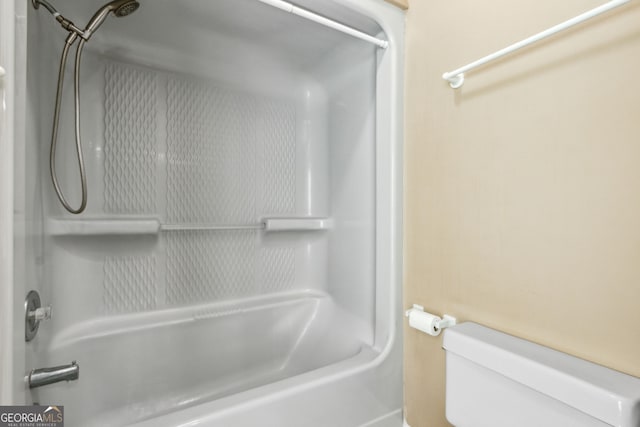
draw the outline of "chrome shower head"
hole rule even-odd
[[[124,2],[116,8],[113,12],[115,16],[120,17],[124,17],[134,12],[139,8],[140,4],[137,0],[130,0]]]
[[[87,25],[81,37],[87,41],[91,36],[100,26],[104,21],[110,12],[113,12],[114,16],[121,17],[127,16],[139,8],[140,4],[137,0],[113,0],[105,5],[96,12]]]

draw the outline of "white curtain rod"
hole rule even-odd
[[[456,89],[462,86],[464,82],[464,73],[529,45],[543,39],[576,25],[610,10],[630,2],[632,0],[614,0],[593,9],[557,25],[498,51],[457,69],[443,74],[443,79],[448,81],[451,87]]]
[[[381,48],[386,49],[390,45],[388,41],[377,38],[363,32],[355,29],[299,7],[282,0],[257,0],[263,3],[277,8],[323,25],[373,44]]]

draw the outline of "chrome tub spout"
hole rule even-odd
[[[75,360],[71,364],[47,368],[32,369],[28,376],[28,380],[29,388],[34,388],[62,381],[66,381],[77,380],[79,377],[79,366]]]

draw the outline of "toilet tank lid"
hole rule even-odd
[[[447,352],[455,354],[493,371],[573,407],[612,426],[623,427],[640,427],[640,379],[570,355],[470,322],[466,322],[444,331],[443,347]]]

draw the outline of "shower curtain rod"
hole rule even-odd
[[[630,2],[632,0],[613,0],[557,25],[527,38],[498,51],[450,72],[445,72],[442,76],[443,79],[448,81],[451,88],[456,89],[462,86],[464,82],[464,73],[492,61],[518,50],[543,39],[597,16],[610,10]]]
[[[390,45],[388,41],[374,37],[361,31],[355,29],[317,14],[304,9],[282,0],[257,0],[263,3],[315,22],[352,36],[373,44],[381,48],[386,49]]]

